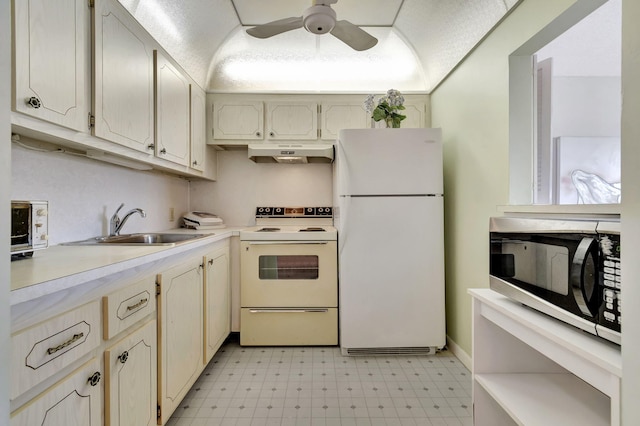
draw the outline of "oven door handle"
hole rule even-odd
[[[327,313],[329,309],[323,308],[319,308],[315,309],[249,309],[249,313]]]
[[[248,242],[249,245],[297,245],[301,244],[310,245],[324,245],[328,244],[328,241],[254,241],[252,242]]]

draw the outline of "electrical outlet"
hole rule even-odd
[[[170,207],[169,210],[169,220],[170,222],[174,222],[175,220],[174,207]]]

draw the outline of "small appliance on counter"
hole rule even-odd
[[[186,228],[190,228],[200,230],[214,229],[218,229],[226,227],[221,218],[214,214],[206,212],[193,211],[186,214],[183,218],[184,225]]]
[[[12,200],[11,205],[11,260],[32,257],[35,250],[43,249],[48,247],[48,201],[18,201]]]
[[[619,220],[570,220],[514,217],[495,217],[490,219],[490,288],[521,303],[588,332],[620,345],[621,341],[621,308],[620,225]]]

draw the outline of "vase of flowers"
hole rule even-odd
[[[401,121],[406,118],[406,116],[398,113],[406,108],[403,106],[404,98],[398,90],[391,89],[387,91],[386,95],[378,99],[377,105],[375,105],[375,95],[368,95],[364,103],[365,108],[367,112],[375,122],[383,121],[388,128],[400,128]]]

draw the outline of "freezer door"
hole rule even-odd
[[[336,180],[337,195],[425,194],[443,194],[441,129],[351,129],[340,131],[334,167]]]
[[[339,239],[340,330],[342,348],[374,348],[441,347],[445,346],[445,309],[443,219],[443,197],[343,197],[342,208],[344,214]]]

